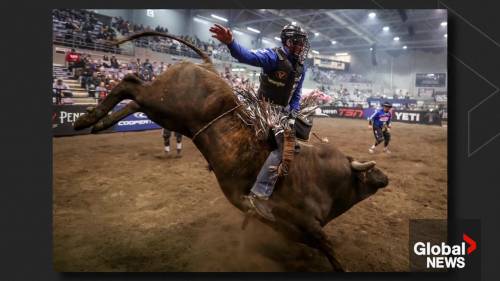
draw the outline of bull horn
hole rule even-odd
[[[358,161],[352,161],[351,163],[351,167],[353,170],[360,171],[366,171],[373,168],[376,164],[376,162],[374,161],[370,161],[362,163]]]

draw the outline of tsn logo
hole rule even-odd
[[[463,238],[464,242],[458,245],[448,245],[443,242],[438,245],[433,245],[429,242],[426,243],[422,242],[415,242],[413,249],[414,253],[419,256],[427,256],[426,261],[426,268],[442,269],[449,268],[465,268],[465,258],[466,254],[469,255],[477,249],[477,243],[464,233]],[[466,243],[470,246],[466,250]]]
[[[355,118],[362,118],[363,116],[363,110],[359,109],[343,108],[342,107],[339,111],[339,116]]]

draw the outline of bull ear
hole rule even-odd
[[[129,74],[125,76],[122,81],[127,82],[128,82],[140,85],[144,83],[143,82],[140,78],[135,75],[131,74]]]
[[[374,161],[370,161],[362,163],[358,161],[352,161],[351,163],[351,167],[353,170],[362,172],[365,171],[372,169],[376,164],[376,162]]]

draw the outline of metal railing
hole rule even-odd
[[[77,34],[72,35],[71,38],[67,38],[62,34],[58,34],[53,36],[53,44],[55,44],[71,48],[77,48],[122,55],[135,56],[135,47],[151,49],[153,51],[178,56],[194,58],[200,58],[195,52],[183,45],[181,45],[179,49],[176,44],[168,44],[163,41],[157,42],[150,40],[138,40],[131,44],[118,47],[113,44],[115,42],[107,42],[103,43],[95,42],[90,43],[86,42],[84,36]],[[212,58],[226,62],[238,62],[228,53],[224,52],[222,53],[216,51],[212,53],[207,51]]]
[[[74,35],[70,37],[72,38],[67,38],[63,35],[60,36],[56,34],[53,38],[53,44],[61,45],[66,47],[84,49],[103,52],[115,54],[119,54],[133,56],[136,51],[132,48],[125,48],[117,47],[111,42],[105,42],[101,43],[97,42],[91,42],[93,43],[85,42],[85,37],[78,35]]]

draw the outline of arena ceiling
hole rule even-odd
[[[248,33],[252,33],[248,27],[260,31],[257,35],[266,40],[276,40],[282,27],[287,24],[294,22],[306,29],[309,33],[312,49],[322,54],[334,54],[338,52],[368,52],[374,49],[378,51],[389,51],[412,49],[418,49],[430,51],[444,51],[447,46],[447,10],[434,10],[430,9],[422,10],[315,10],[300,9],[284,10],[262,9],[242,9],[240,10],[190,10],[191,16],[200,16]],[[212,15],[223,17],[220,20]]]

